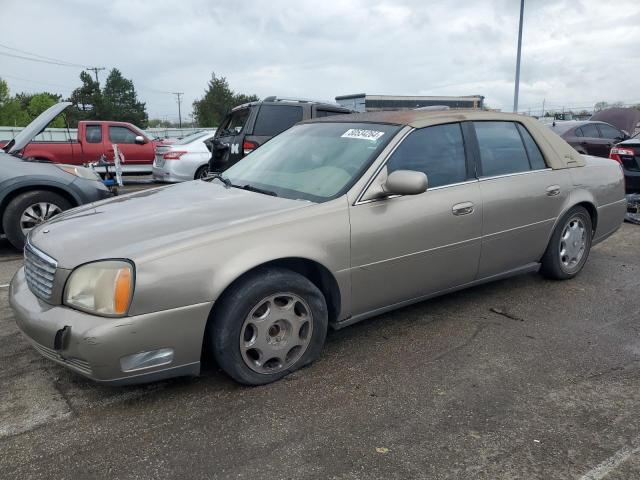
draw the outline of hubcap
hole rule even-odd
[[[38,225],[48,220],[62,211],[61,208],[54,204],[46,202],[40,202],[30,206],[26,209],[24,211],[20,219],[20,226],[23,234],[25,235]]]
[[[562,265],[567,269],[573,269],[579,264],[583,257],[586,249],[586,230],[583,221],[579,218],[572,218],[566,225],[561,236],[559,254]]]
[[[240,350],[245,364],[255,372],[263,374],[269,374],[281,372],[291,367],[305,352],[312,336],[313,322],[311,311],[307,303],[300,296],[290,293],[278,293],[262,300],[251,309],[242,326],[240,337]]]

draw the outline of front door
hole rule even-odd
[[[427,173],[429,186],[426,192],[412,196],[400,196],[356,203],[350,210],[352,253],[352,313],[356,315],[425,296],[473,281],[477,272],[480,253],[480,240],[482,224],[482,204],[479,186],[466,155],[461,124],[453,123],[415,130],[401,143],[389,159],[385,168],[388,173],[398,170],[415,170]]]
[[[155,155],[153,143],[148,141],[145,137],[145,143],[139,144],[135,141],[137,136],[143,136],[139,133],[126,126],[114,125],[108,126],[108,137],[109,143],[107,156],[112,159],[113,157],[112,145],[117,144],[121,152],[124,156],[125,160],[123,167],[126,171],[126,166],[145,165],[151,166]]]
[[[251,110],[250,106],[233,111],[225,117],[218,131],[212,142],[212,158],[210,164],[210,171],[215,172],[220,172],[225,170],[239,161],[243,156],[243,143]]]

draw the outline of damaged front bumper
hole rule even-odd
[[[144,383],[171,377],[197,375],[200,371],[200,361],[204,329],[213,303],[206,303],[123,318],[105,318],[85,313],[63,306],[55,306],[42,301],[29,290],[22,267],[15,275],[10,286],[9,299],[18,326],[40,354],[64,366],[97,382],[115,385]]]

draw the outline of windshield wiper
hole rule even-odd
[[[240,186],[232,185],[235,187],[250,191],[251,191],[277,197],[278,196],[276,192],[260,188],[249,184],[244,184],[246,185]]]
[[[221,174],[217,173],[209,175],[202,180],[210,182],[216,179],[220,180],[225,186],[227,188],[229,188],[233,186],[232,182],[227,178],[223,177]]]

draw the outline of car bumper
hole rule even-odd
[[[625,179],[625,189],[627,194],[640,193],[640,172],[626,170],[624,171]]]
[[[180,175],[174,172],[169,169],[162,167],[155,167],[154,165],[152,172],[152,176],[155,181],[160,182],[173,183],[186,181],[193,180],[193,176]]]
[[[104,318],[77,311],[64,306],[54,306],[42,301],[29,290],[25,280],[24,269],[20,269],[11,281],[9,297],[18,327],[40,354],[84,376],[101,383],[119,385],[144,383],[179,376],[199,375],[204,329],[212,306],[211,302],[125,318]],[[163,364],[142,368],[123,367],[122,360],[143,352],[152,352],[170,348],[173,352],[171,360]]]
[[[78,178],[71,184],[77,196],[82,204],[90,203],[108,198],[113,195],[102,182]]]

